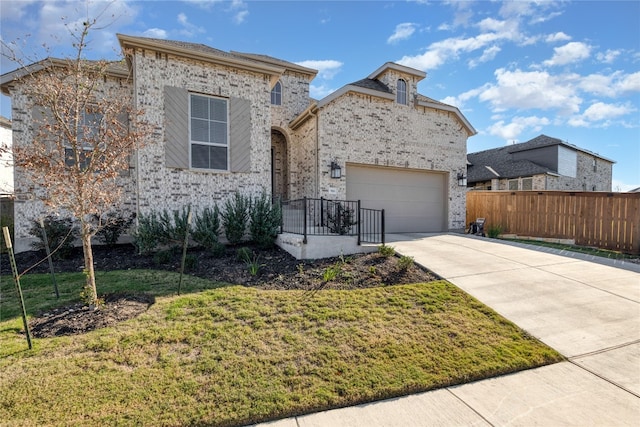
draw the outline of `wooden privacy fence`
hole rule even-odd
[[[549,191],[519,191],[515,192],[503,191],[468,191],[467,196],[467,224],[478,218],[486,218],[485,232],[490,226],[500,226],[503,233],[533,237],[571,239],[578,245],[590,246],[636,254],[640,254],[640,193],[569,192]]]

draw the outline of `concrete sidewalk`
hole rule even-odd
[[[450,234],[442,235],[405,234],[387,236],[388,244],[404,255],[413,256],[415,261],[456,285],[492,308],[568,358],[566,362],[472,383],[389,400],[301,416],[264,424],[273,427],[297,427],[477,425],[632,426],[640,425],[640,275],[634,265],[620,268],[575,257],[566,257],[546,251],[531,250],[523,245],[510,245],[484,238]]]

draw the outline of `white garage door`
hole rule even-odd
[[[446,174],[431,172],[383,167],[352,165],[348,164],[346,170],[346,200],[361,200],[361,208],[385,209],[385,232],[437,232],[446,231],[447,226],[446,181]]]

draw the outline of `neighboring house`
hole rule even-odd
[[[13,194],[14,187],[14,183],[12,159],[10,152],[0,153],[0,195]],[[10,150],[12,145],[12,134],[11,121],[3,116],[0,116],[0,147],[4,147]]]
[[[477,133],[458,109],[417,94],[417,83],[426,77],[425,72],[388,62],[363,80],[347,85],[319,101],[309,98],[309,86],[318,71],[263,55],[221,51],[201,44],[118,35],[133,80],[121,77],[122,85],[129,85],[137,108],[144,110],[144,118],[155,130],[148,143],[132,157],[130,174],[125,178],[126,206],[140,213],[161,209],[180,209],[188,205],[195,209],[223,202],[236,191],[253,195],[266,191],[283,199],[314,198],[361,200],[363,207],[386,209],[386,232],[431,232],[465,228],[465,187],[459,185],[458,177],[465,173],[467,138]],[[14,115],[18,116],[14,143],[28,143],[31,108],[20,95],[19,82],[11,72],[2,76],[2,91],[12,96]],[[16,206],[17,237],[26,237],[26,221],[41,214],[41,208],[34,200],[24,200]],[[16,188],[28,192],[21,179],[16,171]]]
[[[570,191],[612,191],[612,171],[613,161],[556,138],[541,135],[526,142],[468,154],[467,177],[468,187],[474,190],[547,190]]]

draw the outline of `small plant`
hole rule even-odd
[[[268,248],[274,245],[281,223],[281,209],[279,203],[272,203],[271,198],[264,192],[251,203],[250,212],[250,222],[249,229],[251,238],[260,248]]]
[[[54,259],[65,259],[70,256],[74,245],[74,241],[78,236],[78,228],[70,218],[60,218],[50,215],[43,219],[44,228],[47,236],[47,243]],[[42,232],[42,228],[39,220],[33,220],[28,233],[37,239],[31,246],[36,250],[45,249],[45,242]]]
[[[193,228],[191,234],[192,239],[201,246],[214,252],[220,245],[219,241],[220,223],[220,214],[218,206],[216,205],[212,208],[206,207],[200,214],[196,214]]]
[[[373,276],[375,276],[377,272],[377,270],[376,266],[370,266],[369,269],[369,274]]]
[[[327,206],[327,225],[330,232],[341,235],[345,235],[350,234],[352,227],[357,224],[357,222],[354,217],[354,210],[348,207],[344,207],[340,202]]]
[[[401,256],[398,261],[398,266],[401,271],[405,271],[409,268],[414,265],[414,258],[410,256]]]
[[[299,263],[297,266],[298,273],[302,275],[303,273],[304,275],[304,265],[303,263]]]
[[[225,208],[223,212],[221,212],[222,223],[224,228],[225,236],[231,245],[238,244],[243,238],[245,234],[249,220],[249,211],[251,203],[250,198],[244,196],[237,192],[236,191],[233,198],[228,199],[225,204]]]
[[[226,247],[224,244],[220,243],[215,243],[210,249],[209,247],[209,251],[213,257],[218,258],[223,256],[226,252]]]
[[[154,254],[153,259],[154,263],[158,265],[164,265],[168,264],[172,261],[173,257],[173,252],[170,250],[163,250]]]
[[[265,264],[260,264],[260,256],[254,254],[253,257],[245,260],[245,263],[251,276],[257,276],[261,267],[265,266]]]
[[[331,281],[335,279],[340,275],[341,271],[341,264],[337,263],[324,269],[323,274],[323,280],[325,283]]]
[[[247,247],[241,247],[237,249],[236,254],[238,260],[244,262],[250,261],[254,253]]]
[[[493,238],[497,238],[501,233],[502,235],[502,226],[498,224],[494,225],[492,225],[488,228],[487,233],[488,237]]]
[[[115,246],[120,236],[130,228],[135,218],[135,213],[125,217],[120,213],[110,212],[101,218],[96,218],[96,222],[103,224],[96,233],[96,237],[104,244],[110,247]]]
[[[378,253],[382,256],[387,258],[392,256],[395,255],[395,249],[394,247],[383,244],[379,246],[378,247]]]

